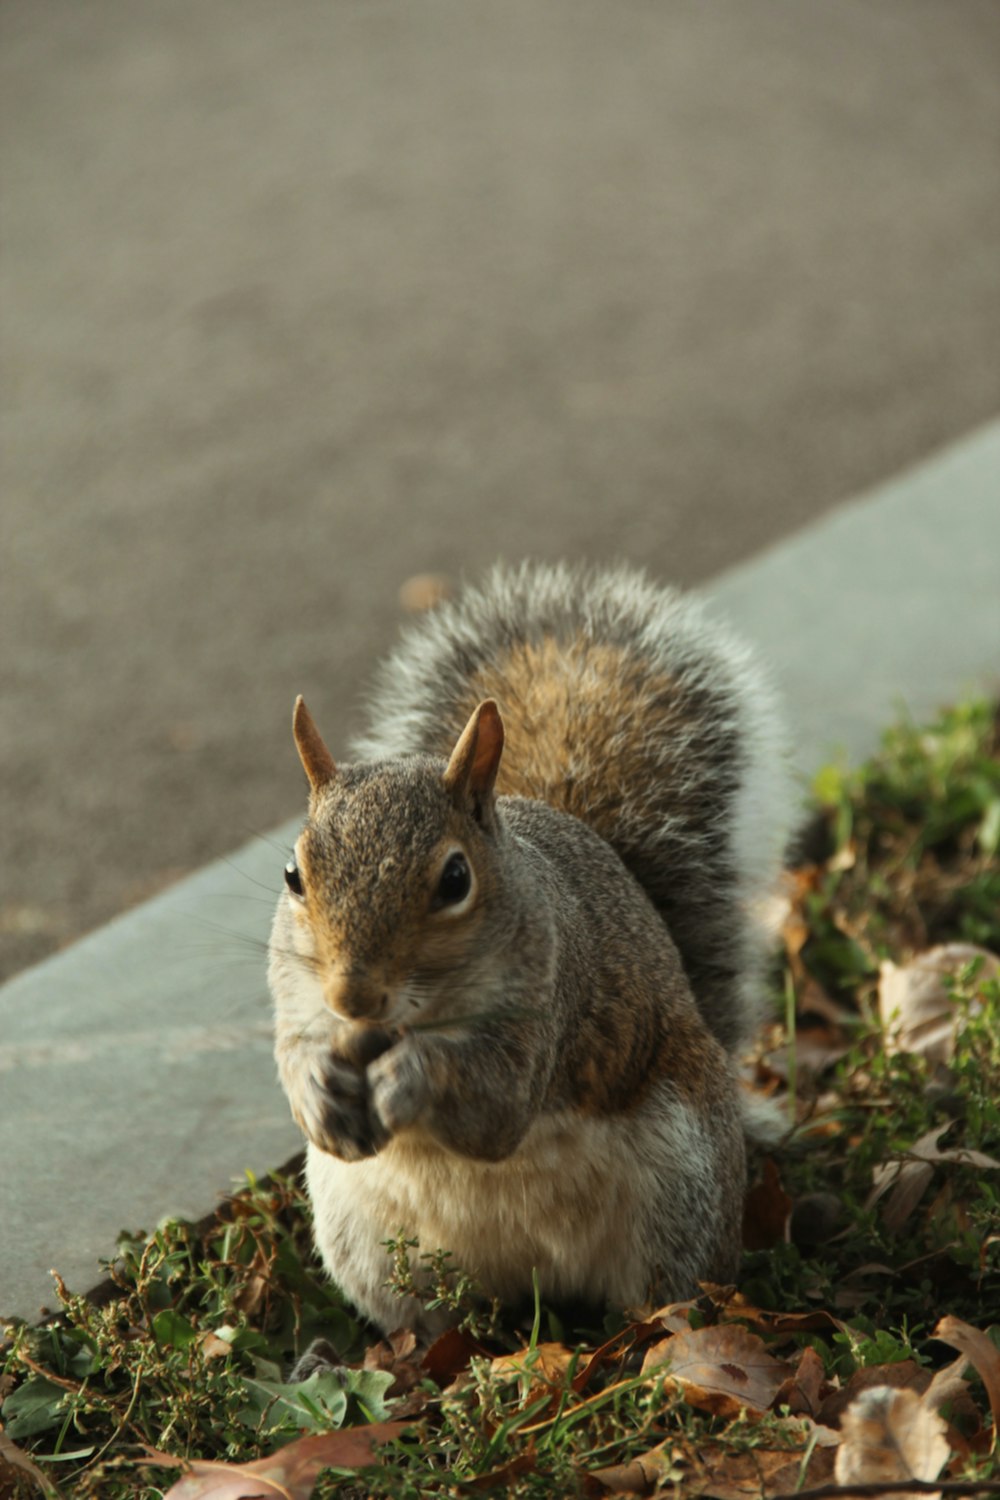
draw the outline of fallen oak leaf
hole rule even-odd
[[[689,1315],[692,1310],[698,1308],[698,1300],[689,1300],[681,1302],[672,1303],[648,1312],[644,1320],[671,1333],[683,1331],[690,1327]],[[728,1296],[730,1289],[717,1289],[708,1288],[710,1298],[714,1301],[713,1292],[718,1290],[720,1297]]]
[[[3,1476],[6,1469],[27,1475],[46,1497],[57,1497],[61,1494],[55,1483],[44,1474],[25,1452],[18,1447],[6,1434],[0,1425],[0,1494],[7,1494],[7,1483]],[[15,1493],[12,1487],[10,1494]]]
[[[363,1369],[390,1373],[393,1377],[393,1382],[385,1392],[387,1398],[397,1397],[414,1389],[425,1377],[415,1335],[412,1330],[400,1329],[392,1333],[386,1338],[367,1348],[363,1358]]]
[[[573,1390],[578,1393],[585,1388],[594,1372],[617,1359],[623,1359],[637,1348],[661,1336],[663,1329],[663,1324],[650,1321],[632,1322],[610,1338],[596,1349],[592,1351],[577,1371],[571,1382]]]
[[[713,1460],[703,1482],[706,1487],[699,1492],[710,1494],[714,1500],[759,1500],[763,1496],[771,1496],[782,1489],[796,1490],[801,1479],[804,1454],[783,1448],[778,1450],[756,1449],[747,1452],[720,1456]],[[808,1456],[805,1474],[815,1482],[833,1477],[834,1453],[829,1447],[816,1446]]]
[[[187,1464],[188,1472],[164,1495],[164,1500],[273,1500],[309,1500],[318,1474],[325,1468],[363,1468],[374,1463],[376,1445],[393,1439],[407,1429],[404,1422],[385,1422],[304,1437],[278,1449],[266,1458],[243,1464],[231,1464],[218,1461],[192,1460]],[[176,1466],[178,1460],[148,1448],[145,1463]]]
[[[883,1500],[889,1496],[904,1500],[916,1496],[931,1500],[941,1496],[966,1497],[970,1500],[981,1500],[988,1495],[1000,1495],[1000,1481],[980,1479],[968,1481],[938,1480],[926,1482],[911,1479],[892,1483],[883,1481],[842,1485],[838,1482],[769,1494],[768,1500],[847,1500],[851,1497],[862,1497],[866,1500]]]
[[[654,1492],[661,1482],[667,1480],[674,1463],[673,1446],[666,1440],[646,1452],[622,1464],[589,1471],[587,1478],[600,1484],[607,1493],[648,1495]]]
[[[655,1345],[647,1353],[642,1368],[643,1376],[664,1367],[667,1381],[678,1386],[687,1403],[718,1415],[734,1417],[743,1409],[760,1416],[770,1408],[792,1368],[771,1356],[760,1338],[733,1322],[677,1333]]]
[[[897,1230],[917,1205],[932,1177],[934,1163],[949,1163],[976,1167],[982,1170],[1000,1169],[1000,1161],[976,1150],[959,1147],[943,1149],[937,1143],[952,1127],[954,1122],[950,1121],[929,1131],[896,1157],[876,1166],[873,1171],[873,1185],[865,1204],[865,1211],[869,1210],[892,1188],[893,1195],[883,1214],[887,1227]]]
[[[889,1180],[891,1184],[891,1191],[886,1199],[881,1212],[883,1226],[891,1234],[898,1234],[918,1206],[933,1178],[934,1166],[925,1160],[907,1160],[900,1163],[889,1163]],[[882,1194],[877,1176],[885,1167],[877,1166],[874,1170],[877,1185],[873,1191],[879,1198]]]
[[[499,1467],[477,1476],[473,1479],[460,1481],[462,1490],[474,1493],[481,1491],[496,1493],[500,1484],[509,1489],[511,1481],[535,1470],[536,1466],[536,1455],[532,1445],[525,1450],[515,1455]]]
[[[835,1466],[835,1477],[841,1484],[917,1480],[925,1483],[935,1481],[952,1453],[945,1424],[937,1409],[966,1389],[962,1374],[968,1360],[962,1352],[957,1360],[933,1375],[919,1396],[911,1385],[900,1389],[882,1383],[861,1392],[843,1414],[841,1425],[842,1439]],[[923,1370],[921,1384],[927,1380]]]
[[[814,1331],[829,1331],[844,1332],[847,1324],[828,1311],[818,1309],[810,1312],[789,1314],[760,1309],[745,1300],[742,1294],[736,1293],[720,1310],[720,1316],[726,1321],[735,1321],[747,1322],[767,1333],[774,1334],[791,1334]]]
[[[841,1423],[841,1444],[837,1452],[834,1473],[837,1482],[843,1486],[859,1483],[896,1483],[915,1480],[927,1482],[936,1480],[951,1455],[942,1418],[910,1388],[896,1389],[880,1384],[860,1393],[843,1415]]]
[[[930,948],[908,963],[898,966],[887,960],[881,964],[878,993],[879,1014],[885,1036],[886,1051],[890,1053],[906,1052],[924,1056],[931,1062],[947,1063],[953,1054],[958,1019],[950,988],[964,968],[978,959],[980,963],[977,983],[1000,976],[1000,960],[986,949],[969,944],[949,943]]]
[[[575,1353],[558,1342],[544,1342],[517,1352],[493,1358],[491,1367],[494,1375],[503,1376],[508,1375],[529,1376],[533,1385],[544,1384],[553,1387],[562,1387],[567,1373],[576,1357]]]
[[[489,1350],[466,1331],[455,1327],[447,1330],[436,1339],[425,1352],[422,1361],[423,1371],[439,1386],[446,1386],[467,1369],[473,1356],[492,1357]]]
[[[1000,1435],[1000,1352],[984,1332],[951,1315],[946,1315],[940,1319],[932,1335],[957,1350],[973,1365],[982,1380],[986,1390],[993,1416],[995,1447]]]
[[[209,1362],[214,1359],[226,1357],[232,1353],[232,1344],[212,1330],[206,1330],[198,1335],[196,1343],[205,1361]]]
[[[774,1404],[777,1409],[786,1405],[793,1416],[805,1415],[813,1419],[819,1410],[824,1392],[831,1388],[826,1377],[822,1359],[810,1345],[802,1350],[798,1364],[792,1373],[785,1379],[775,1397]]]
[[[911,1359],[907,1359],[880,1366],[866,1366],[855,1371],[843,1388],[833,1390],[823,1401],[816,1420],[826,1427],[838,1427],[845,1412],[862,1393],[873,1387],[910,1388],[921,1394],[931,1385],[931,1377],[928,1371]]]
[[[742,1233],[743,1247],[749,1250],[765,1250],[786,1241],[793,1200],[783,1187],[777,1166],[772,1157],[766,1157],[763,1163],[761,1180],[751,1187],[745,1198]]]
[[[438,604],[448,598],[453,591],[453,584],[446,574],[425,573],[412,576],[401,584],[398,593],[400,608],[412,613],[423,613],[431,610]]]

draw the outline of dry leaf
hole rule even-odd
[[[803,1454],[784,1449],[778,1450],[755,1449],[748,1452],[727,1455],[714,1459],[706,1476],[699,1486],[698,1493],[708,1493],[716,1500],[759,1500],[763,1497],[794,1492],[800,1488],[800,1480],[807,1487],[822,1485],[833,1476],[834,1456],[832,1448],[818,1444],[811,1454],[805,1475],[801,1474]]]
[[[404,610],[415,613],[426,612],[448,597],[452,591],[451,581],[444,575],[428,573],[415,575],[406,580],[400,587],[398,596],[400,605]]]
[[[439,1386],[447,1385],[468,1368],[471,1358],[475,1355],[489,1357],[489,1351],[466,1331],[455,1327],[447,1330],[432,1343],[423,1356],[422,1365],[424,1372]]]
[[[783,1383],[790,1373],[790,1367],[771,1356],[760,1338],[735,1323],[679,1332],[654,1346],[647,1353],[642,1370],[644,1375],[667,1365],[667,1380],[680,1386],[685,1399],[691,1404],[718,1415],[734,1417],[743,1409],[759,1415],[769,1409]]]
[[[795,1067],[799,1078],[817,1079],[829,1068],[847,1054],[850,1048],[843,1032],[839,1027],[826,1024],[817,1026],[803,1026],[797,1030],[795,1038]],[[767,1067],[777,1076],[787,1083],[790,1071],[789,1048],[787,1044],[765,1054]]]
[[[647,1322],[665,1331],[675,1333],[689,1330],[689,1313],[698,1306],[695,1299],[666,1305],[648,1313],[643,1322]]]
[[[936,1372],[922,1397],[924,1404],[936,1410],[946,1402],[953,1400],[967,1391],[967,1382],[962,1378],[969,1361],[967,1356],[963,1354],[951,1364]]]
[[[970,962],[981,958],[980,980],[1000,977],[1000,961],[986,949],[969,944],[953,943],[935,946],[901,967],[885,960],[880,967],[879,1009],[887,1051],[917,1053],[930,1061],[946,1063],[953,1054],[957,1017],[947,987]]]
[[[590,1471],[589,1478],[598,1481],[609,1493],[651,1495],[674,1463],[673,1446],[665,1441],[627,1463]]]
[[[887,1174],[892,1187],[881,1213],[883,1225],[891,1234],[898,1234],[917,1207],[932,1180],[934,1171],[933,1165],[925,1161],[909,1160],[901,1163],[887,1164],[896,1169],[894,1175]],[[881,1184],[878,1174],[885,1169],[884,1165],[875,1169],[876,1193],[881,1197]]]
[[[864,1367],[854,1372],[844,1388],[832,1391],[823,1401],[817,1419],[822,1426],[839,1427],[844,1413],[862,1393],[876,1386],[896,1388],[910,1388],[921,1394],[930,1386],[931,1378],[927,1371],[912,1360],[902,1360],[890,1364]]]
[[[386,1422],[304,1437],[277,1450],[266,1458],[243,1464],[198,1460],[191,1461],[188,1473],[165,1493],[164,1500],[271,1500],[308,1500],[320,1471],[325,1467],[358,1468],[372,1464],[376,1444],[388,1441],[405,1430],[406,1423]],[[151,1462],[176,1464],[176,1460],[149,1449]]]
[[[28,1476],[39,1488],[43,1495],[53,1495],[58,1496],[59,1492],[55,1484],[34,1463],[4,1432],[0,1426],[0,1496],[7,1493],[6,1481],[3,1476],[4,1469],[16,1470]]]
[[[532,1446],[518,1453],[499,1467],[470,1479],[463,1480],[461,1486],[463,1492],[485,1492],[497,1495],[501,1486],[509,1490],[512,1481],[536,1469],[536,1455]]]
[[[821,1310],[804,1313],[787,1314],[760,1309],[746,1299],[742,1293],[734,1291],[717,1303],[721,1319],[749,1322],[766,1333],[781,1334],[829,1330],[844,1332],[845,1324],[831,1313]]]
[[[393,1385],[386,1390],[386,1396],[393,1397],[407,1393],[420,1383],[425,1375],[415,1334],[410,1329],[398,1329],[385,1339],[367,1348],[363,1360],[363,1368],[391,1373],[394,1378]]]
[[[495,1375],[528,1375],[533,1384],[545,1384],[556,1387],[562,1387],[568,1370],[574,1358],[574,1353],[558,1342],[538,1343],[533,1350],[526,1348],[516,1353],[493,1358],[492,1369]]]
[[[995,1434],[1000,1434],[1000,1352],[986,1334],[954,1316],[948,1315],[940,1319],[933,1336],[959,1351],[975,1368],[985,1386],[993,1415],[994,1429]]]
[[[873,1169],[873,1186],[865,1205],[867,1211],[891,1188],[893,1193],[882,1214],[887,1227],[894,1231],[898,1230],[913,1211],[929,1184],[935,1163],[950,1163],[971,1166],[984,1170],[1000,1169],[1000,1161],[978,1151],[959,1147],[942,1149],[937,1144],[940,1138],[952,1128],[954,1122],[948,1122],[942,1126],[936,1126],[919,1139],[899,1158],[880,1164]]]
[[[224,1358],[232,1353],[232,1345],[212,1331],[208,1330],[200,1334],[196,1341],[206,1362],[218,1358]]]
[[[841,1485],[903,1482],[912,1479],[928,1482],[936,1479],[950,1456],[943,1419],[911,1389],[895,1389],[882,1385],[863,1391],[845,1412],[841,1424],[841,1442],[835,1462],[835,1478]],[[904,1492],[901,1500],[916,1500],[916,1492]]]
[[[773,1403],[778,1409],[786,1405],[792,1414],[798,1416],[805,1415],[813,1419],[819,1410],[824,1391],[829,1388],[822,1360],[814,1349],[807,1346],[802,1352],[798,1365],[782,1384]]]
[[[750,1189],[745,1199],[743,1225],[743,1246],[749,1250],[765,1250],[785,1241],[793,1200],[783,1188],[777,1166],[771,1157],[766,1157],[763,1163],[762,1180]]]
[[[582,1361],[572,1381],[572,1389],[579,1393],[585,1388],[594,1372],[618,1359],[623,1359],[627,1354],[660,1336],[664,1325],[658,1321],[639,1321],[631,1323],[607,1340]]]

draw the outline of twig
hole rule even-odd
[[[17,1350],[17,1358],[21,1363],[38,1375],[63,1388],[75,1394],[81,1393],[84,1387],[84,1383],[57,1375],[37,1363],[22,1350]]]
[[[915,1493],[973,1497],[989,1495],[1000,1495],[1000,1480],[960,1481],[907,1479],[902,1481],[861,1483],[842,1485],[831,1483],[792,1492],[782,1492],[771,1497],[771,1500],[841,1500],[845,1497],[868,1497],[873,1500],[886,1495]]]
[[[120,1437],[126,1426],[130,1424],[131,1415],[135,1407],[141,1385],[143,1373],[141,1365],[136,1373],[135,1381],[130,1401],[126,1410],[120,1420],[117,1428],[89,1462],[88,1466],[93,1467],[104,1454],[116,1439]],[[141,1440],[144,1435],[137,1433]]]

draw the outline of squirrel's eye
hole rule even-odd
[[[471,872],[465,856],[460,853],[454,853],[447,861],[441,875],[436,895],[437,905],[454,905],[464,900],[471,890]]]
[[[290,860],[285,867],[284,874],[286,886],[293,895],[299,898],[303,897],[304,891],[303,884],[299,870],[294,860]]]

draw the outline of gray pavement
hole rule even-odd
[[[0,870],[0,968],[8,975],[296,810],[299,785],[286,734],[290,702],[300,688],[341,745],[372,662],[395,630],[397,587],[415,571],[474,571],[497,556],[627,556],[680,583],[708,579],[1000,411],[1000,92],[1000,9],[993,0],[441,0],[43,0],[5,0],[0,10],[0,359],[3,373],[0,748],[4,856]],[[801,577],[787,583],[790,621],[812,610],[812,592]],[[60,1015],[71,1038],[88,1024]]]
[[[117,1228],[148,1228],[168,1212],[200,1219],[248,1166],[259,1175],[288,1158],[299,1141],[276,1081],[270,1050],[263,947],[292,825],[239,850],[0,988],[0,1311],[32,1318],[52,1296],[48,1268],[54,1265],[75,1291],[99,1281],[98,1259],[111,1256]],[[1000,426],[999,421],[715,580],[707,591],[714,605],[765,652],[786,695],[796,765],[804,781],[831,752],[865,753],[896,706],[923,717],[959,690],[996,690],[1000,682],[1000,593],[994,583],[1000,551]],[[284,781],[301,798],[300,774],[288,764]]]

